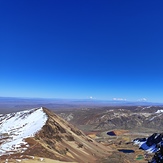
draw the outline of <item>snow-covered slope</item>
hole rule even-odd
[[[163,134],[155,133],[154,134],[147,138],[140,138],[136,139],[132,142],[134,142],[134,144],[139,145],[140,149],[142,149],[150,153],[154,153],[158,150],[158,146],[159,147],[161,142],[163,142]]]
[[[46,114],[45,112],[44,114],[43,108],[36,108],[38,109],[33,109],[4,115],[1,114],[0,117],[0,156],[3,155],[8,154],[12,154],[17,152],[21,152],[22,153],[27,149],[28,145],[25,141],[24,139],[29,137],[33,137],[45,124],[48,118]]]
[[[151,163],[162,163],[163,161],[163,134],[155,133],[154,134],[147,138],[139,138],[134,140],[134,143],[138,145],[139,145],[140,149],[142,149],[150,153],[155,153],[155,154],[151,161],[148,162]]]
[[[147,145],[147,141],[143,141],[135,140],[134,143],[135,145],[139,145],[139,148],[144,150],[150,153],[153,153],[157,151],[156,144],[154,144],[150,146]]]

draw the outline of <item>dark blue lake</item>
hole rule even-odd
[[[107,131],[107,135],[112,136],[116,136],[116,134],[112,131],[108,132]]]
[[[134,150],[126,149],[119,149],[118,151],[125,153],[134,153],[135,151]]]

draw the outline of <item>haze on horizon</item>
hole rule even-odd
[[[163,12],[162,8],[163,4],[162,0],[154,1],[131,1],[127,0],[123,1],[118,0],[116,1],[98,1],[94,0],[84,1],[68,1],[64,0],[60,1],[51,1],[53,0],[44,1],[18,0],[14,1],[9,0],[5,1],[0,1],[0,23],[1,21],[0,30],[0,97],[28,97],[51,98],[76,99],[126,100],[131,101],[163,102],[163,77],[162,73],[163,67],[162,60],[163,62],[163,20]]]

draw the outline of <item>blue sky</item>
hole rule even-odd
[[[1,0],[0,5],[0,96],[19,97],[71,98],[75,99],[86,99],[90,97],[106,100],[117,99],[126,99],[130,101],[134,101],[145,98],[149,101],[158,102],[163,102],[163,28],[163,12],[162,8],[163,4],[161,0],[156,1],[150,0],[138,1],[104,0],[100,1],[96,0],[49,0],[45,1],[41,0],[14,0]]]

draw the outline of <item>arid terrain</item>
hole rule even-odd
[[[133,140],[137,138],[146,138],[155,133],[161,133],[162,129],[163,107],[161,106],[95,106],[85,106],[77,107],[77,105],[70,107],[64,107],[59,109],[55,107],[50,109],[43,108],[43,112],[48,117],[46,122],[42,127],[42,129],[33,136],[26,137],[24,140],[29,145],[21,146],[13,144],[13,148],[4,155],[3,149],[2,148],[4,143],[11,140],[11,137],[18,134],[13,132],[17,130],[15,127],[8,132],[13,133],[10,135],[1,130],[1,151],[0,162],[5,163],[16,163],[20,162],[25,163],[36,163],[44,162],[46,163],[75,162],[106,163],[146,163],[151,160],[154,154],[146,152],[133,143]],[[1,128],[3,128],[3,122],[7,121],[15,116],[20,117],[21,122],[23,117],[28,117],[28,111],[26,112],[15,113],[11,110],[25,110],[31,108],[27,104],[27,108],[23,109],[24,104],[18,107],[10,103],[10,109],[8,106],[6,111],[7,113],[11,112],[11,114],[5,115],[0,113],[1,123]],[[29,115],[35,113],[35,111],[29,111]],[[3,108],[2,113],[6,112]],[[25,122],[22,127],[26,126]],[[4,117],[8,118],[6,121]],[[15,118],[19,121],[19,118]],[[31,128],[28,129],[30,132]]]
[[[57,110],[56,113],[60,116],[74,125],[79,128],[89,136],[97,141],[102,143],[108,146],[117,151],[112,153],[113,154],[107,158],[103,159],[104,162],[116,162],[125,160],[129,162],[147,162],[152,159],[153,154],[148,154],[150,153],[140,150],[138,146],[134,145],[132,141],[136,138],[142,138],[150,136],[154,133],[158,133],[162,132],[162,126],[163,112],[162,114],[163,106],[118,106],[116,107],[112,107],[90,108],[77,109],[61,110]]]
[[[25,161],[33,159],[33,161],[38,161],[33,158],[40,157],[40,161],[42,161],[46,158],[65,162],[84,162],[82,163],[91,162],[95,162],[100,159],[111,155],[112,151],[111,147],[107,147],[91,138],[91,137],[87,136],[81,131],[58,116],[51,111],[45,108],[38,108],[29,110],[3,115],[1,113],[0,120],[1,127],[0,131],[1,135],[0,136],[0,158],[1,162],[13,162],[13,160],[18,161]],[[42,119],[44,119],[44,123],[42,125]],[[41,117],[41,119],[38,118]]]

